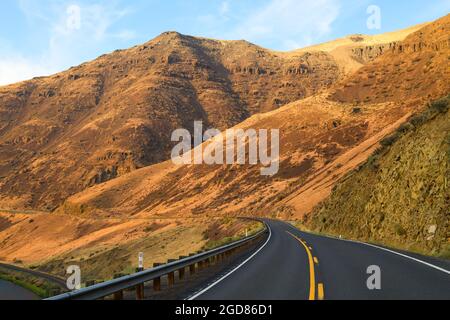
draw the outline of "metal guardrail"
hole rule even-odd
[[[268,228],[264,222],[264,229],[254,235],[224,246],[176,261],[150,269],[109,281],[105,282],[75,291],[66,293],[46,299],[55,301],[62,300],[96,300],[114,295],[115,299],[122,299],[124,290],[130,289],[135,287],[137,298],[143,299],[144,283],[152,281],[155,288],[155,281],[160,288],[160,278],[167,275],[169,276],[169,283],[174,281],[174,273],[182,270],[183,278],[186,267],[190,268],[191,273],[195,273],[195,266],[202,267],[204,262],[216,257],[220,259],[254,240],[266,233]]]

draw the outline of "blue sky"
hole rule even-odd
[[[164,31],[173,30],[186,34],[222,39],[245,39],[267,48],[278,50],[288,50],[326,41],[356,33],[373,34],[396,30],[438,18],[450,12],[450,0],[254,0],[72,0],[1,0],[0,5],[0,84],[10,83],[63,70],[119,48],[125,48],[148,41]],[[369,29],[366,24],[369,17],[367,10],[370,5],[377,5],[381,11],[381,29]]]

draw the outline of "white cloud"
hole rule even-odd
[[[32,78],[36,76],[42,76],[49,75],[57,71],[50,68],[46,66],[42,63],[36,63],[36,62],[26,58],[18,56],[12,57],[13,56],[8,56],[4,58],[0,57],[0,85],[4,85],[13,83]]]
[[[40,52],[31,51],[27,57],[11,48],[3,49],[0,42],[0,85],[8,84],[38,76],[46,75],[61,71],[71,66],[76,65],[96,56],[98,52],[102,52],[110,39],[129,40],[136,37],[134,31],[128,29],[113,31],[113,25],[130,13],[130,9],[125,9],[120,6],[118,1],[106,1],[98,0],[96,4],[91,2],[75,3],[64,1],[53,1],[49,6],[42,5],[41,0],[20,0],[19,5],[30,26],[40,28],[39,36],[45,35],[47,43],[46,48]],[[78,22],[73,20],[79,18]],[[75,9],[79,7],[79,12]],[[73,15],[79,14],[79,17]]]
[[[267,41],[278,43],[281,49],[288,50],[312,44],[310,39],[317,39],[331,32],[331,24],[337,19],[340,9],[340,0],[271,0],[268,4],[256,10],[246,19],[233,31],[231,36],[256,42]]]

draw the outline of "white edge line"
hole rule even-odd
[[[388,249],[375,245],[367,243],[357,241],[347,240],[342,240],[344,241],[351,242],[359,244],[361,244],[381,250],[395,254],[400,256],[414,261],[425,265],[429,267],[445,273],[449,275],[450,275],[450,271],[440,267],[424,261],[404,254]]]
[[[266,224],[269,231],[269,236],[266,242],[253,254],[238,266],[222,277],[204,289],[192,296],[184,300],[191,301],[192,301],[196,299],[208,291],[227,278],[247,263],[256,256],[259,252],[265,248],[271,239],[272,233],[270,226]]]
[[[424,261],[395,251],[388,249],[375,245],[359,241],[350,240],[346,239],[341,239],[323,235],[318,235],[318,236],[327,238],[335,240],[347,242],[357,244],[359,244],[375,248],[406,258],[422,264],[432,268],[450,275],[450,271],[440,267]],[[300,230],[296,229],[293,225],[289,224],[291,227],[300,232],[303,232]]]

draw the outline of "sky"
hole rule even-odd
[[[353,34],[374,34],[397,30],[435,19],[450,13],[450,0],[250,0],[53,0],[0,0],[0,85],[8,84],[38,76],[52,74],[93,59],[102,54],[143,43],[166,31],[174,31],[195,36],[229,40],[244,39],[272,50],[291,50]]]

